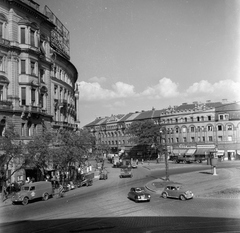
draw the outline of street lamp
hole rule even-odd
[[[166,144],[167,140],[166,136],[166,132],[165,129],[163,133],[163,130],[160,130],[160,143],[162,147],[162,151],[164,152],[165,160],[165,179],[166,181],[170,181],[169,176],[169,171],[168,173],[169,168],[168,163],[168,158]],[[165,143],[164,148],[162,144],[163,144],[162,141],[162,136],[164,133],[164,142],[165,140],[164,145]]]

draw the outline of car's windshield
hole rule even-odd
[[[137,192],[141,192],[145,190],[142,188],[136,188],[135,191]]]

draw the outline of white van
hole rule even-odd
[[[49,197],[53,195],[53,188],[51,182],[45,181],[41,181],[37,182],[26,184],[22,186],[20,191],[16,193],[12,196],[12,204],[14,204],[18,202],[20,202],[24,205],[27,205],[30,200],[35,200],[33,199],[41,198],[45,201],[49,199]]]

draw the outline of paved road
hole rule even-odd
[[[0,208],[0,233],[43,232],[121,232],[160,232],[201,232],[228,232],[232,231],[236,232],[240,229],[239,208],[239,200],[197,198],[186,202],[182,202],[174,199],[161,199],[158,194],[152,193],[152,199],[150,203],[135,203],[127,199],[126,195],[132,185],[143,185],[152,180],[151,171],[142,167],[140,167],[134,171],[134,178],[119,179],[119,169],[107,168],[109,171],[109,179],[105,181],[95,181],[93,186],[89,187],[84,187],[68,192],[64,198],[60,199],[53,198],[45,202],[35,202],[25,206],[19,205],[15,206],[9,205]],[[164,176],[164,171],[154,171],[154,176]]]

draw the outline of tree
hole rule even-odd
[[[25,148],[26,148],[26,159],[28,160],[28,164],[40,170],[41,171],[43,178],[46,174],[46,169],[50,166],[48,165],[52,165],[53,161],[52,155],[53,153],[52,145],[53,145],[56,139],[54,133],[44,130],[41,134],[34,137],[33,140],[28,143]]]
[[[160,136],[159,125],[157,124],[152,120],[144,120],[142,121],[134,121],[126,131],[127,132],[125,133],[130,135],[130,137],[129,141],[135,144],[135,147],[142,147],[145,152],[145,154],[149,147],[151,149],[155,148],[158,149]]]
[[[23,153],[23,145],[20,140],[20,136],[18,134],[15,130],[14,125],[12,122],[7,122],[7,126],[4,135],[0,140],[1,145],[0,148],[1,152],[2,150],[2,154],[0,154],[0,168],[1,174],[0,179],[1,177],[2,193],[2,200],[3,202],[6,198],[6,194],[4,191],[6,188],[7,184],[6,184],[16,172],[22,169],[26,166],[27,162]]]
[[[137,121],[133,122],[127,130],[126,133],[130,135],[130,141],[131,141],[137,145],[145,146],[151,146],[152,149],[156,149],[160,154],[164,154],[165,162],[166,180],[169,180],[168,167],[168,153],[167,151],[165,137],[164,139],[165,143],[163,145],[163,136],[166,136],[166,130],[163,126],[163,128],[158,124],[157,124],[152,120],[144,120],[142,121]]]
[[[77,132],[69,131],[62,131],[58,134],[58,138],[59,150],[55,152],[55,158],[54,162],[57,167],[64,173],[68,172],[70,174],[71,167],[75,167],[76,164],[81,165],[85,163],[86,157],[90,150],[92,150],[94,143],[94,137],[86,130],[81,130]]]
[[[126,133],[130,135],[130,141],[136,144],[150,145],[155,144],[156,144],[158,139],[160,136],[159,125],[157,124],[152,120],[144,120],[142,121],[134,121],[126,131]]]

